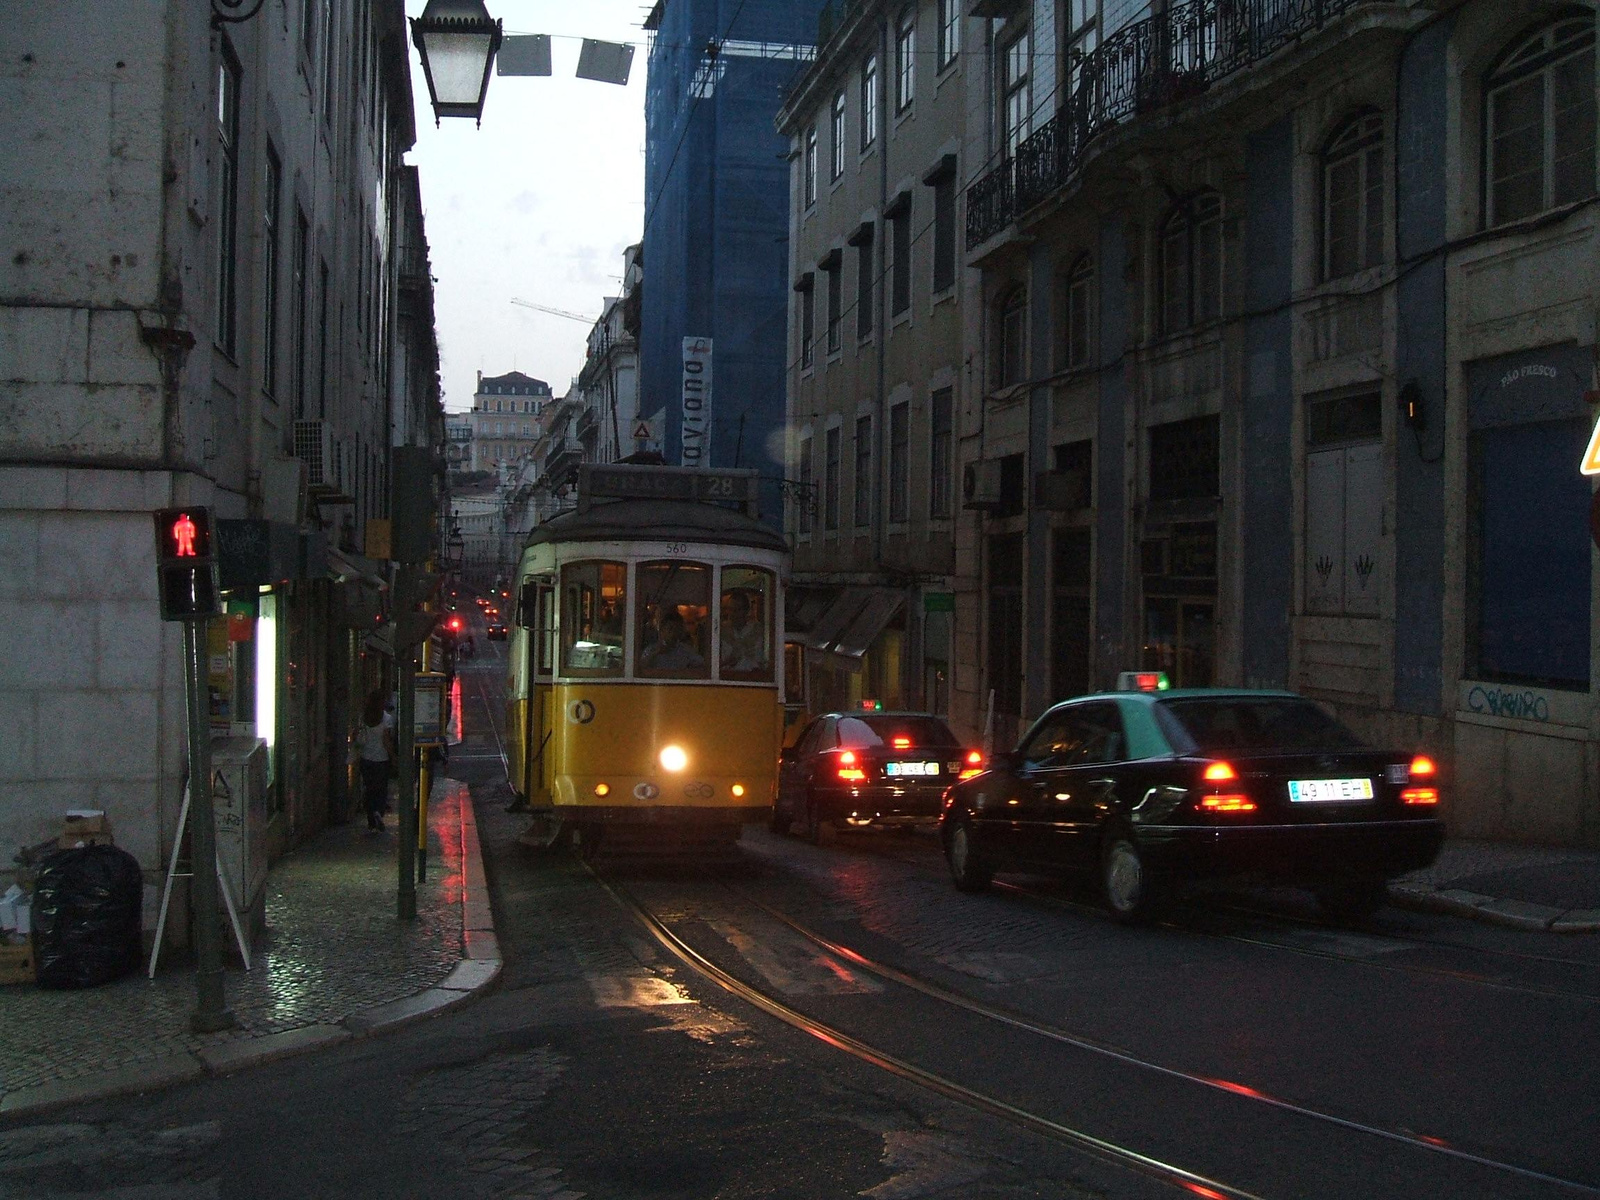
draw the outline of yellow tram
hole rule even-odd
[[[538,841],[572,836],[587,850],[599,843],[656,852],[732,846],[745,823],[768,819],[773,803],[783,724],[781,625],[788,548],[781,534],[756,520],[756,472],[609,464],[581,468],[578,509],[554,517],[533,531],[521,556],[507,686],[508,769],[513,788],[534,813]]]

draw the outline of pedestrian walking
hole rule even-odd
[[[363,727],[360,733],[360,765],[369,830],[383,829],[383,818],[388,808],[388,786],[396,753],[393,715],[386,710],[385,695],[382,689],[375,689],[367,696],[363,716]]]

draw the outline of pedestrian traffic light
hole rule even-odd
[[[196,620],[218,615],[222,612],[217,564],[214,557],[213,527],[210,509],[200,505],[183,508],[157,510],[154,515],[157,548],[159,593],[162,619],[174,621]]]

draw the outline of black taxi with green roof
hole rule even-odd
[[[1443,843],[1438,769],[1427,754],[1372,748],[1313,701],[1292,692],[1250,689],[1171,689],[1157,672],[1124,672],[1115,690],[1056,703],[1033,723],[1012,752],[995,753],[986,771],[952,785],[944,795],[939,832],[956,887],[981,891],[998,871],[1094,873],[1112,916],[1127,923],[1148,919],[1186,882],[1229,877],[1256,878],[1310,889],[1326,912],[1341,919],[1368,915],[1383,903],[1388,880],[1433,863]]]

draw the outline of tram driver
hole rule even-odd
[[[692,642],[682,616],[675,606],[661,605],[657,612],[655,621],[657,634],[655,641],[643,651],[642,660],[643,668],[660,671],[678,671],[704,668],[705,659]]]

